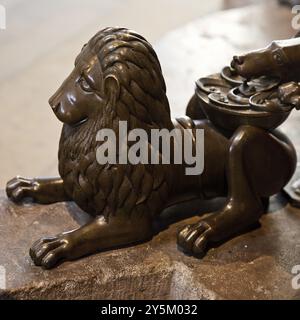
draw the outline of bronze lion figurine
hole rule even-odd
[[[28,197],[37,203],[48,204],[61,201],[74,201],[79,207],[93,216],[93,220],[80,228],[51,237],[40,239],[31,246],[30,255],[36,265],[51,269],[61,261],[75,259],[94,252],[148,240],[154,235],[153,224],[167,205],[192,193],[203,200],[218,197],[227,197],[225,206],[203,218],[196,224],[186,226],[178,235],[178,246],[186,252],[198,256],[202,256],[210,245],[226,239],[256,223],[264,212],[266,199],[281,190],[291,177],[296,167],[296,153],[290,141],[282,134],[247,125],[240,126],[233,132],[227,133],[215,127],[205,116],[198,120],[185,117],[171,121],[166,89],[159,61],[151,45],[140,35],[125,28],[105,28],[92,37],[77,56],[74,69],[54,95],[48,101],[55,115],[63,124],[59,148],[59,169],[60,177],[48,179],[37,178],[31,179],[16,177],[7,183],[7,196],[16,203]],[[204,129],[204,150],[205,167],[202,175],[185,175],[183,164],[110,164],[100,165],[96,159],[96,149],[100,142],[96,140],[96,134],[102,128],[110,128],[117,132],[119,121],[127,121],[129,129],[142,128],[148,132],[152,129]]]

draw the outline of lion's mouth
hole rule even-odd
[[[87,122],[88,118],[88,117],[85,118],[76,123],[71,125],[72,127],[76,127],[80,126],[86,122]]]
[[[51,105],[51,107],[55,115],[59,121],[72,127],[77,127],[81,125],[87,121],[89,117],[85,117],[80,119],[70,116],[70,114],[63,109],[61,103],[57,103],[56,105]]]

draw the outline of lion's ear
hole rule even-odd
[[[112,75],[109,75],[105,77],[104,83],[104,87],[105,95],[112,105],[115,105],[116,101],[119,99],[120,93],[120,86],[119,81],[116,76]]]

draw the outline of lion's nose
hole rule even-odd
[[[52,105],[51,104],[51,108],[54,110],[52,111],[57,111],[57,110],[60,106],[60,101],[59,103]]]
[[[58,106],[61,100],[61,96],[62,94],[61,90],[57,90],[49,99],[48,102],[50,106],[54,109]]]
[[[60,102],[56,102],[55,99],[51,99],[50,97],[49,102],[49,104],[53,110],[54,111],[55,111],[59,108],[60,104]]]
[[[55,104],[55,97],[53,96],[51,96],[48,101],[49,104],[52,108]]]
[[[55,110],[57,109],[60,103],[61,102],[58,102],[55,95],[53,95],[53,96],[49,98],[48,102],[52,109]]]

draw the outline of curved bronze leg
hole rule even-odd
[[[64,188],[63,180],[59,177],[55,178],[36,178],[30,179],[17,176],[8,182],[6,187],[6,191],[7,195],[11,200],[15,202],[19,202],[27,198],[31,198],[34,202],[44,204],[48,204],[70,200],[66,194]]]
[[[119,217],[110,217],[109,222],[103,217],[97,217],[91,222],[75,230],[62,233],[53,237],[43,238],[35,242],[30,249],[30,255],[36,265],[41,266],[47,269],[54,267],[61,261],[72,260],[100,251],[150,239],[153,235],[152,224],[146,216],[138,217],[132,217],[129,220],[127,216]]]
[[[262,199],[279,192],[292,175],[295,167],[296,159],[295,153],[293,147],[285,142],[279,140],[271,134],[263,130],[249,126],[243,126],[238,129],[231,139],[231,143],[228,158],[226,171],[229,190],[226,204],[222,209],[201,220],[197,224],[187,226],[178,234],[178,245],[186,252],[197,255],[203,255],[209,243],[222,241],[244,230],[258,221],[264,211],[264,204]]]

